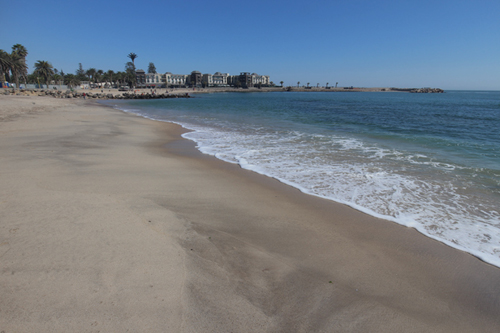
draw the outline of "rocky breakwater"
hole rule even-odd
[[[130,93],[123,93],[123,94],[115,96],[114,95],[114,99],[155,99],[176,98],[188,98],[192,97],[187,93],[181,94],[167,94],[169,93],[162,94],[158,94],[144,93],[140,94]]]
[[[56,98],[67,98],[100,99],[155,99],[178,98],[188,98],[192,97],[188,93],[178,94],[171,94],[165,93],[161,94],[145,93],[138,94],[125,92],[121,94],[105,93],[94,93],[82,91],[73,91],[69,90],[63,91],[53,89],[55,90],[23,90],[19,91],[9,90],[5,90],[4,94],[8,95],[37,96],[48,96]]]
[[[409,92],[412,93],[444,93],[444,90],[443,90],[439,88],[390,88],[391,91]]]
[[[439,88],[422,88],[418,89],[413,89],[408,92],[412,93],[444,93],[444,90],[443,90]]]

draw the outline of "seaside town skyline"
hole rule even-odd
[[[157,73],[155,63],[149,62],[147,74],[143,69],[135,69],[135,59],[139,56],[132,52],[126,56],[131,60],[126,63],[124,72],[105,71],[100,69],[91,68],[84,70],[81,62],[75,74],[65,73],[53,67],[49,61],[36,61],[34,70],[29,75],[26,60],[29,51],[21,44],[14,44],[10,53],[0,49],[0,88],[29,89],[66,89],[70,88],[91,89],[105,89],[114,88],[120,91],[145,88],[151,89],[162,88],[217,88],[244,89],[253,88],[283,89],[292,92],[292,86],[284,86],[284,81],[280,81],[278,86],[270,80],[270,76],[247,72],[242,72],[238,75],[232,75],[225,73],[217,72],[213,74],[194,71],[188,74]],[[345,89],[361,91],[404,91],[416,93],[442,93],[443,89],[426,87],[422,88],[415,88],[379,87],[375,88],[357,87],[338,87],[338,82],[333,86],[329,86],[329,81],[323,86],[318,83],[312,86],[310,82],[303,84],[298,80],[296,87],[298,91],[309,90],[313,88],[330,91],[336,91]]]
[[[26,59],[29,52],[23,44],[14,44],[10,53],[0,48],[0,88],[50,88],[63,85],[70,87],[77,87],[85,89],[92,88],[152,88],[225,87],[247,88],[256,87],[271,87],[275,86],[268,75],[260,75],[256,73],[242,72],[238,75],[218,72],[212,74],[193,71],[189,74],[174,74],[170,72],[162,73],[157,72],[154,63],[150,62],[147,73],[142,69],[136,69],[134,62],[138,55],[132,52],[126,56],[132,61],[126,62],[125,71],[115,72],[111,70],[105,71],[101,69],[91,68],[84,70],[81,62],[74,74],[65,72],[56,68],[48,61],[37,61],[31,74]]]
[[[242,72],[238,75],[231,75],[228,73],[217,72],[213,74],[207,73],[203,74],[198,71],[193,71],[189,74],[173,74],[170,72],[162,73],[158,73],[150,67],[147,73],[143,69],[136,70],[136,87],[140,88],[144,87],[148,88],[163,87],[167,88],[172,87],[236,87],[248,88],[256,86],[259,87],[264,87],[275,86],[268,75],[260,75],[256,73]]]
[[[3,9],[5,29],[0,30],[1,47],[6,51],[14,44],[22,44],[28,49],[27,64],[31,73],[38,60],[51,62],[54,67],[67,73],[73,73],[80,62],[87,68],[122,71],[126,62],[124,55],[135,51],[139,56],[134,65],[145,70],[150,62],[157,64],[159,73],[170,72],[188,74],[195,70],[213,74],[219,71],[236,75],[244,70],[270,76],[276,85],[283,81],[285,86],[294,86],[299,82],[313,85],[338,82],[345,86],[378,87],[439,87],[446,89],[500,90],[500,44],[498,39],[500,3],[496,1],[430,1],[412,2],[372,1],[338,2],[315,1],[307,4],[299,1],[259,1],[245,2],[211,1],[172,2],[152,1],[144,4],[125,0],[101,2],[90,0],[78,7],[64,1],[41,2],[26,0],[21,7],[18,3],[4,3]]]

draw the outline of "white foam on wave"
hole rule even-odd
[[[183,136],[196,142],[200,151],[231,163],[237,163],[243,168],[269,176],[309,194],[339,202],[376,217],[387,219],[400,224],[417,229],[421,233],[455,248],[468,252],[500,268],[500,215],[489,206],[480,211],[481,200],[467,196],[451,181],[447,181],[440,178],[419,177],[417,173],[401,172],[389,169],[386,159],[390,157],[403,169],[411,165],[426,166],[449,174],[457,166],[433,160],[424,155],[413,156],[392,150],[369,146],[358,140],[350,138],[319,136],[309,136],[303,133],[293,132],[288,135],[256,132],[255,135],[189,126],[196,131],[184,134]]]

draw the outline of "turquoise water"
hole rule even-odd
[[[486,91],[448,91],[444,94],[366,93],[343,92],[337,93],[292,93],[288,92],[266,93],[228,93],[195,95],[192,99],[146,100],[109,102],[120,109],[153,119],[178,123],[192,131],[184,136],[195,141],[202,152],[280,180],[307,193],[346,204],[372,215],[415,228],[424,234],[449,245],[469,252],[500,268],[500,92]]]

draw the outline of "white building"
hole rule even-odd
[[[212,77],[213,85],[216,86],[227,86],[228,84],[228,77],[230,76],[229,73],[224,73],[216,72]]]
[[[261,84],[262,85],[269,85],[270,83],[270,76],[263,75],[259,75],[255,73],[253,73],[251,74],[252,80],[252,84],[253,86]]]
[[[233,76],[228,73],[217,72],[214,74],[205,74],[201,75],[201,73],[194,71],[191,75],[179,74],[173,74],[170,72],[163,74],[162,78],[155,76],[151,76],[154,74],[146,74],[146,85],[157,84],[160,82],[165,83],[169,87],[182,87],[193,83],[193,73],[198,74],[200,80],[198,84],[202,84],[206,87],[219,86],[217,87],[234,86],[240,86],[251,87],[261,85],[265,86],[270,84],[270,76],[266,75],[261,75],[254,73],[245,72],[242,78],[242,74]],[[159,73],[154,75],[160,75]]]
[[[165,81],[167,85],[167,87],[176,86],[185,86],[187,81],[188,75],[180,74],[173,74],[169,72],[168,71],[165,75]]]
[[[166,75],[165,74],[155,73],[148,73],[146,74],[145,75],[145,85],[148,87],[154,87],[158,86],[159,87],[165,84]]]

